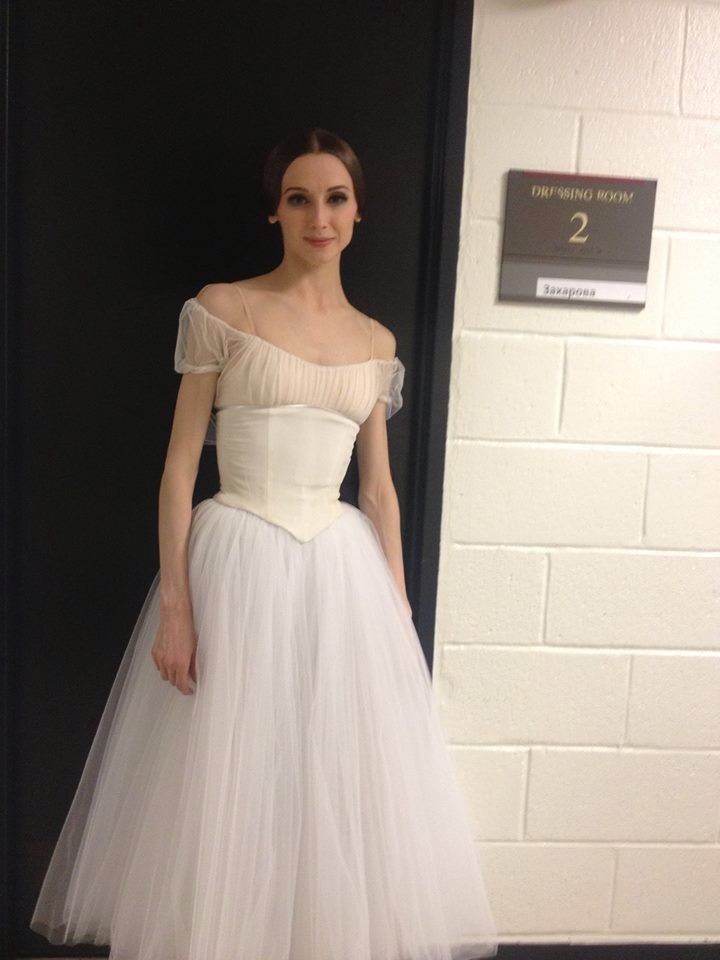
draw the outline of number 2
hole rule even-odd
[[[581,232],[588,226],[588,217],[586,213],[578,210],[571,218],[571,222],[577,218],[580,218],[581,224],[577,231],[569,238],[568,243],[584,243],[588,240],[588,235],[580,236]]]

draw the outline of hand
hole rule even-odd
[[[151,652],[152,657],[164,680],[168,681],[185,695],[195,693],[188,683],[188,675],[196,684],[196,656],[197,640],[195,634],[192,613],[189,609],[183,612],[162,614]]]

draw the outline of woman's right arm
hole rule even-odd
[[[193,673],[191,661],[196,641],[193,626],[188,570],[188,547],[193,495],[199,463],[214,398],[218,372],[184,373],[179,387],[167,453],[159,490],[158,523],[160,566],[160,582],[159,586],[161,622],[153,649],[153,658],[163,677],[185,693],[192,692],[187,685],[187,673]]]

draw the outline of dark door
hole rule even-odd
[[[260,172],[267,150],[290,129],[312,124],[337,132],[351,143],[363,163],[368,189],[367,212],[343,258],[343,282],[351,302],[394,330],[406,372],[403,411],[388,423],[394,476],[401,504],[407,583],[415,621],[431,667],[454,284],[462,174],[472,3],[416,0],[249,4],[226,0],[207,3],[25,0],[2,5],[9,38],[6,101],[9,153],[6,180],[5,419],[7,500],[7,649],[5,680],[9,790],[6,907],[9,956],[49,955],[50,947],[26,928],[32,906],[126,644],[157,567],[157,497],[178,380],[172,361],[180,305],[206,282],[241,278],[270,270],[281,257],[276,235],[261,212]],[[218,489],[214,447],[205,447],[194,502]],[[354,500],[357,479],[353,462],[342,497]],[[72,952],[96,955],[103,950],[81,946]]]

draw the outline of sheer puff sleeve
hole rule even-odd
[[[402,388],[404,383],[405,367],[399,358],[395,357],[392,363],[387,365],[384,371],[383,384],[378,399],[386,404],[386,421],[403,406]]]
[[[191,373],[220,372],[227,358],[227,347],[224,330],[211,314],[206,311],[200,303],[193,298],[184,303],[180,313],[174,360],[174,369],[178,374]]]

